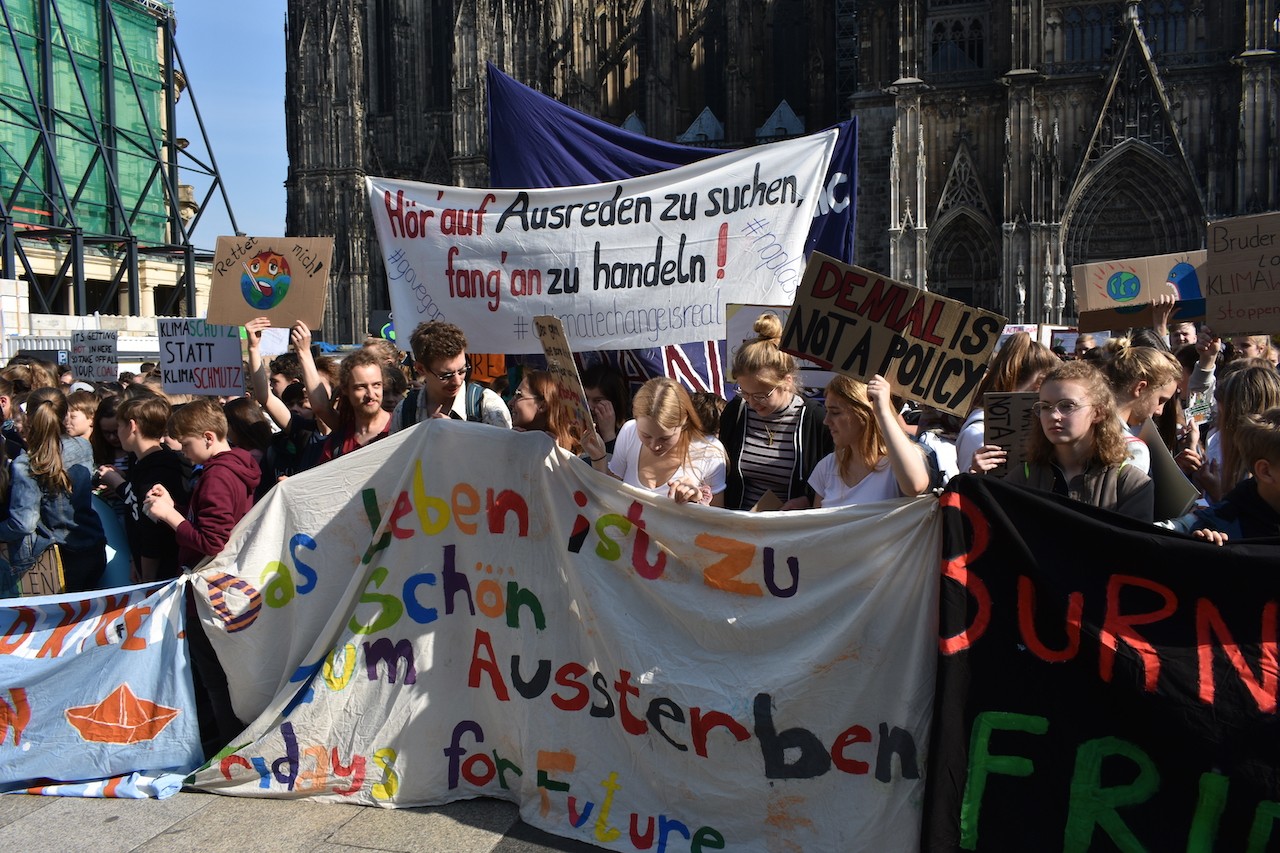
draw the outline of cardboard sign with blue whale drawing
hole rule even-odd
[[[257,317],[268,316],[273,326],[287,328],[300,319],[313,330],[319,328],[322,321],[334,242],[332,237],[285,237],[221,236],[217,239],[207,318],[209,323],[238,326]]]
[[[1079,311],[1078,331],[1089,332],[1152,326],[1153,320],[1151,304],[1159,297],[1169,294],[1175,296],[1177,303],[1169,321],[1173,323],[1201,319],[1206,315],[1203,285],[1205,277],[1206,250],[1186,252],[1074,265],[1072,269],[1072,283]]]

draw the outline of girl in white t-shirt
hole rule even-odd
[[[583,439],[583,446],[593,467],[609,473],[630,485],[668,496],[679,503],[700,503],[723,506],[727,455],[717,438],[705,434],[688,393],[674,381],[666,378],[655,378],[644,384],[632,400],[633,419],[624,424],[617,436],[612,456],[608,457],[598,433],[588,432]]]
[[[909,438],[898,423],[892,400],[892,388],[889,380],[877,375],[867,384],[839,375],[826,388],[826,422],[836,449],[818,463],[808,480],[816,493],[815,507],[847,506],[926,493],[930,485],[929,471],[920,447]]]

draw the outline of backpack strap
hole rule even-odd
[[[418,419],[418,399],[422,389],[411,388],[407,393],[403,401],[401,411],[401,428],[405,429],[417,423]]]
[[[482,422],[482,416],[480,405],[483,395],[484,388],[477,383],[468,382],[466,391],[467,395],[466,400],[466,419],[470,422]]]

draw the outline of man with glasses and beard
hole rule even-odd
[[[467,341],[460,327],[444,321],[437,320],[420,324],[411,335],[410,343],[415,361],[415,369],[422,383],[422,387],[411,389],[393,412],[390,431],[395,432],[430,417],[464,420],[511,428],[510,412],[500,397],[491,391],[467,380],[470,368],[467,356]]]

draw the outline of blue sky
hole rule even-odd
[[[287,176],[284,111],[285,0],[174,0],[177,28],[176,41],[201,117],[240,232],[258,235],[284,235],[285,197],[283,183]],[[200,248],[212,249],[218,235],[234,233],[222,202],[216,195],[194,233],[194,243]],[[184,94],[178,108],[178,134],[190,140],[189,151],[209,163],[191,107],[191,99]],[[185,172],[181,182],[195,185],[198,201],[207,189],[210,180]]]

